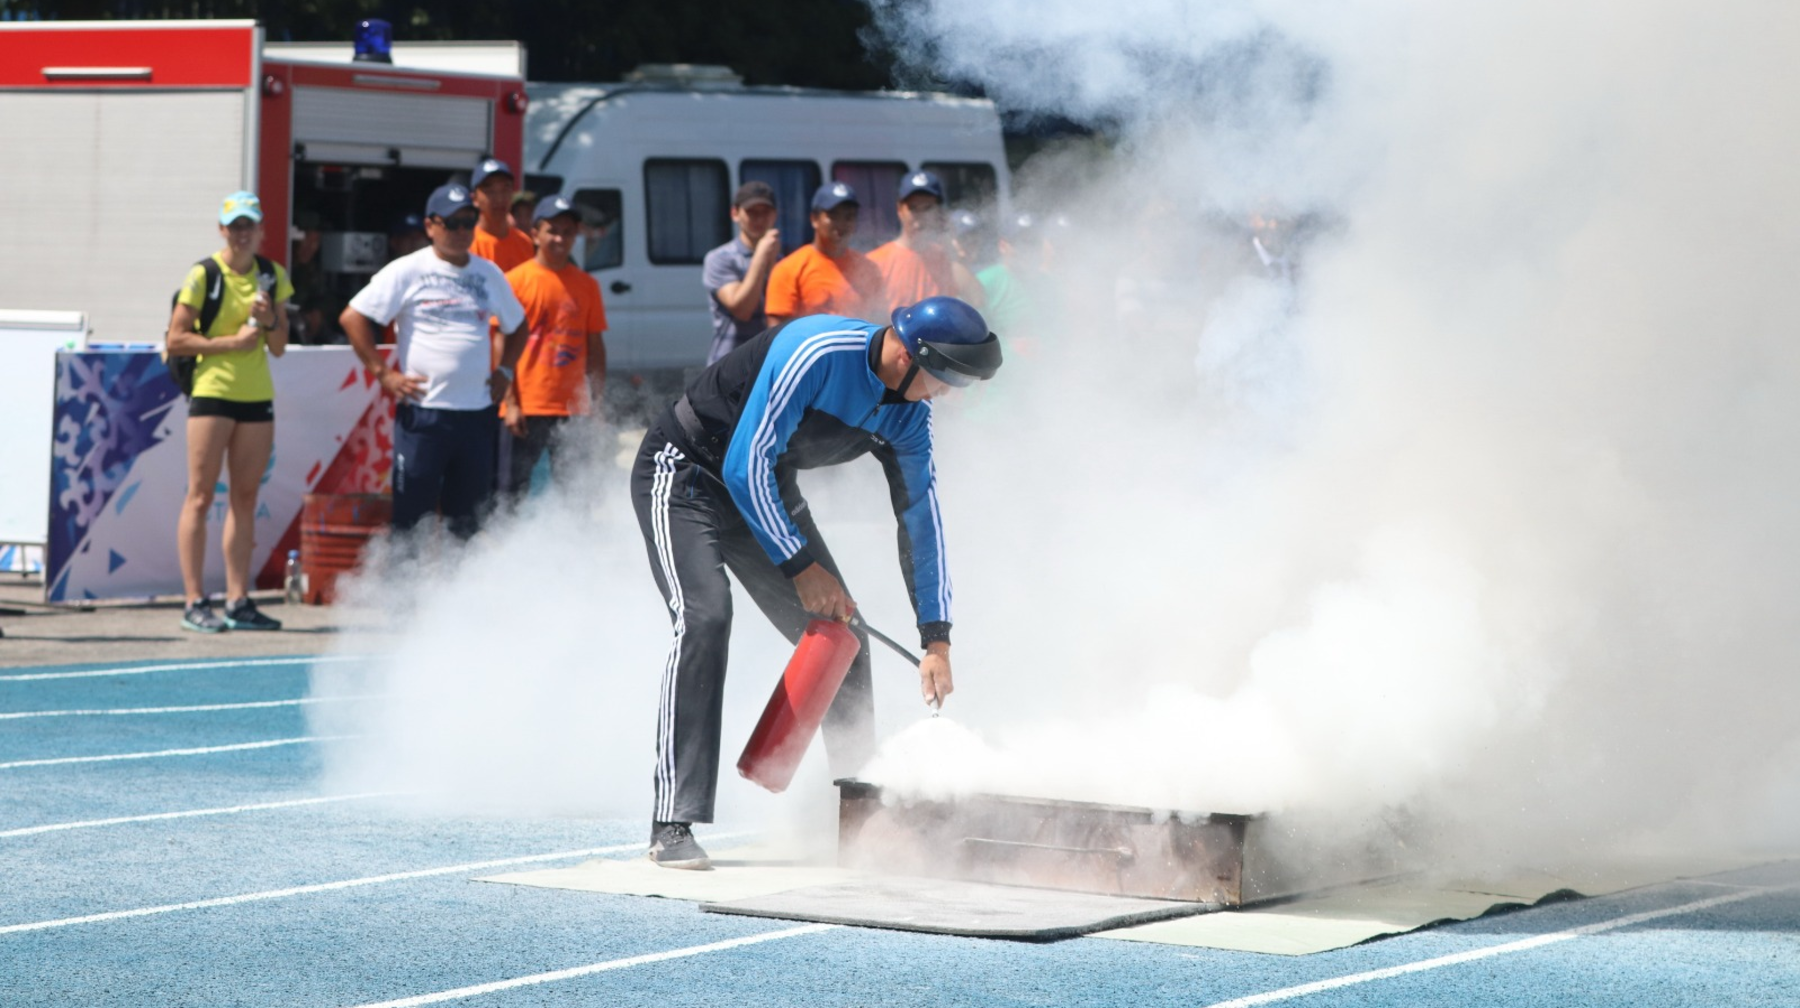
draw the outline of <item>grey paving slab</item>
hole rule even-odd
[[[1104,930],[1194,914],[1211,908],[1200,904],[1107,896],[927,878],[876,878],[807,887],[733,901],[702,904],[704,912],[763,917],[975,937],[1053,940]]]
[[[338,635],[351,631],[377,641],[387,638],[383,614],[338,607],[283,604],[279,593],[254,593],[259,607],[285,625],[280,632],[230,632],[204,636],[181,629],[181,601],[172,598],[78,606],[44,606],[41,579],[0,572],[0,667],[216,659],[268,655],[320,654],[331,650]],[[21,609],[22,615],[6,614]]]

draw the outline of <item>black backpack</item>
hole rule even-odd
[[[223,271],[215,258],[209,256],[197,263],[205,272],[205,295],[193,331],[204,334],[211,327],[221,309],[223,297]],[[162,356],[164,362],[184,397],[191,397],[197,368],[197,355],[171,355],[165,346]],[[264,256],[258,254],[255,258],[257,273],[267,281],[271,292],[276,281],[274,264]],[[171,312],[179,302],[180,290],[171,299]]]

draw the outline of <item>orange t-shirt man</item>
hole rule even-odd
[[[534,242],[527,233],[515,227],[509,228],[506,237],[496,237],[479,224],[475,228],[475,236],[470,248],[471,254],[493,261],[504,274],[534,258],[536,251]],[[504,338],[496,323],[490,321],[490,340],[492,344],[492,359],[496,365],[500,360]]]
[[[527,233],[516,227],[509,228],[505,237],[497,237],[478,224],[470,250],[472,254],[492,261],[505,273],[534,257],[536,251],[534,243]]]
[[[604,331],[608,327],[598,281],[572,263],[554,271],[533,258],[506,272],[507,279],[525,310],[528,332],[527,343],[517,365],[516,384],[522,413],[527,416],[583,416],[593,410],[587,378],[590,334]]]
[[[871,251],[867,257],[880,271],[885,289],[887,310],[891,313],[896,308],[912,305],[927,298],[941,295],[960,296],[954,269],[948,253],[940,246],[927,246],[921,250],[910,249],[895,239]]]
[[[787,319],[817,314],[836,314],[872,322],[886,321],[886,297],[880,270],[862,253],[847,247],[834,256],[828,256],[810,243],[789,255],[774,266],[769,277],[764,310],[768,316]]]

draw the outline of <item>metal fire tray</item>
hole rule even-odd
[[[1349,849],[1311,838],[1298,822],[1254,814],[1172,812],[1141,807],[997,795],[963,795],[952,801],[909,800],[885,802],[879,786],[853,779],[840,779],[839,862],[845,867],[1009,885],[1196,902],[1232,908],[1394,874],[1394,850],[1363,844]]]

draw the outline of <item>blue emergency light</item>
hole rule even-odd
[[[369,19],[358,22],[354,39],[354,60],[358,62],[375,62],[391,64],[392,28],[390,22],[382,19]]]

